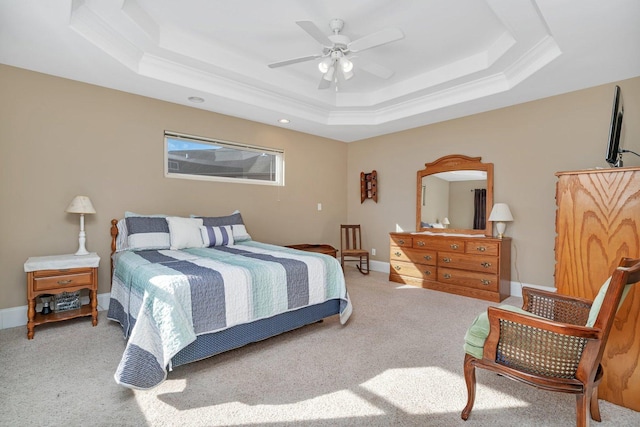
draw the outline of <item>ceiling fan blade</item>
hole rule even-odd
[[[362,70],[382,79],[389,79],[394,75],[394,71],[377,63],[368,61],[362,58],[358,58],[357,67]]]
[[[295,58],[279,62],[268,64],[269,69],[270,68],[275,68],[302,62],[309,61],[320,57],[323,55],[317,54],[315,55],[311,55],[303,57]]]
[[[400,29],[394,28],[386,28],[353,41],[347,46],[351,52],[358,52],[375,47],[399,40],[404,38],[404,34]]]
[[[316,24],[311,21],[296,21],[296,24],[300,26],[307,33],[322,45],[326,47],[330,47],[334,45],[325,33],[316,26]]]

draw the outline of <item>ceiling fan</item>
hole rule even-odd
[[[352,54],[393,42],[404,38],[404,34],[400,29],[389,27],[352,41],[347,36],[340,33],[344,27],[344,21],[340,19],[332,19],[329,24],[332,34],[327,36],[312,21],[295,21],[300,27],[323,46],[322,53],[305,56],[269,64],[270,69],[313,60],[319,58],[324,58],[319,62],[318,67],[323,74],[318,89],[324,89],[329,88],[332,82],[338,82],[339,75],[346,80],[353,78],[353,64],[349,58],[355,58]],[[393,75],[393,71],[376,63],[372,63],[360,58],[357,63],[361,69],[380,78],[387,79]]]

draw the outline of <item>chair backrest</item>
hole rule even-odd
[[[640,259],[623,258],[613,273],[607,287],[603,292],[603,298],[595,321],[593,327],[600,330],[599,339],[594,341],[589,341],[583,353],[583,358],[590,359],[591,369],[592,374],[595,375],[596,369],[602,358],[604,350],[609,334],[614,322],[617,311],[621,303],[633,284],[640,282]],[[592,350],[587,349],[591,346]]]
[[[341,250],[357,249],[361,249],[361,228],[359,224],[355,225],[349,225],[341,224]]]
[[[622,258],[618,266],[614,271],[609,281],[608,286],[603,286],[603,288],[594,301],[594,305],[600,305],[593,327],[601,329],[607,336],[612,325],[616,313],[619,307],[622,303],[630,290],[632,285],[640,281],[640,259]]]

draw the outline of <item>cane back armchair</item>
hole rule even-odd
[[[589,418],[600,421],[597,391],[603,372],[600,362],[617,311],[633,284],[640,281],[640,259],[623,258],[611,277],[605,282],[593,302],[583,299],[530,288],[523,288],[523,309],[507,306],[489,307],[486,313],[481,313],[467,332],[465,339],[464,375],[468,393],[468,401],[461,414],[462,420],[467,420],[474,405],[476,384],[475,368],[482,368],[544,390],[576,394],[576,426],[589,426]]]

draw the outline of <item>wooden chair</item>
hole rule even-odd
[[[369,274],[369,251],[361,249],[361,229],[360,225],[343,225],[341,227],[341,248],[340,253],[341,265],[344,270],[344,262],[357,262],[356,268],[363,274]]]
[[[640,259],[623,258],[611,277],[602,287],[594,301],[528,288],[523,288],[523,307],[491,307],[477,318],[465,337],[464,374],[468,392],[468,401],[460,416],[467,421],[474,404],[476,383],[475,367],[486,369],[544,390],[576,394],[576,426],[589,426],[589,414],[593,420],[600,421],[597,390],[603,374],[601,359],[618,308],[633,284],[640,281]],[[478,343],[483,325],[483,317],[488,320],[486,341]]]

